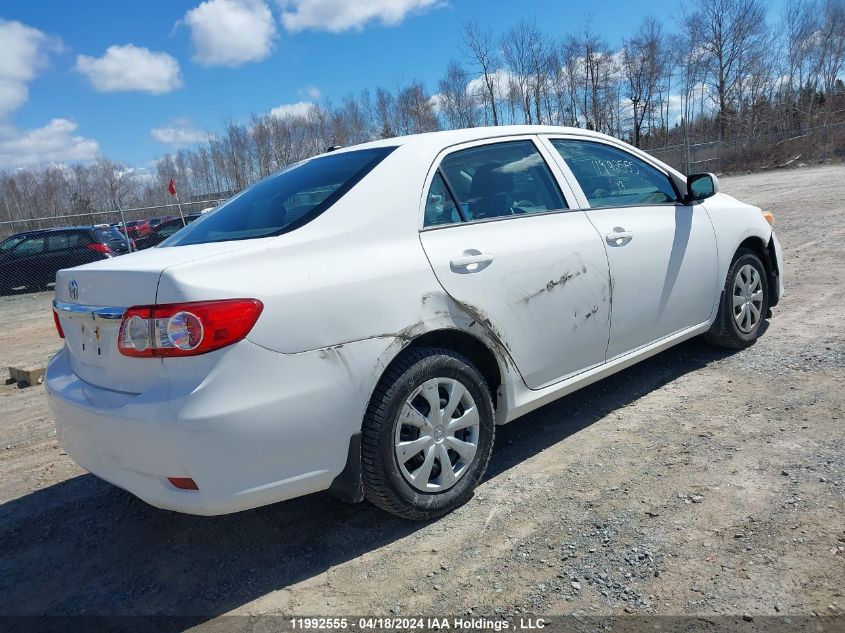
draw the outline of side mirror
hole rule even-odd
[[[719,185],[717,177],[711,173],[700,173],[687,176],[688,201],[694,201],[703,200],[712,196],[719,192]]]

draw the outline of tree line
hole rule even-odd
[[[248,122],[225,121],[221,132],[195,147],[162,156],[151,170],[139,170],[103,157],[90,164],[48,165],[0,172],[0,220],[87,213],[171,202],[165,187],[173,177],[183,198],[225,197],[282,168],[337,145],[349,145],[373,139],[452,128],[529,123],[572,126],[601,131],[648,150],[683,143],[760,137],[770,133],[795,132],[845,122],[845,0],[789,0],[781,14],[772,16],[764,0],[699,0],[670,24],[646,17],[617,48],[612,47],[589,19],[578,31],[561,37],[540,28],[535,21],[523,20],[500,34],[471,20],[460,27],[460,42],[437,84],[429,88],[417,80],[402,86],[365,89],[333,103],[327,100],[299,113],[253,115]]]

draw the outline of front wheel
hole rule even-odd
[[[706,340],[715,346],[736,349],[741,349],[752,345],[762,333],[763,326],[769,307],[769,296],[768,279],[764,265],[755,252],[749,249],[742,248],[737,251],[728,273],[719,308],[719,313],[711,331],[705,335]]]
[[[484,474],[492,451],[495,427],[492,401],[488,387],[480,373],[468,359],[449,350],[430,348],[409,350],[393,364],[381,380],[373,396],[363,425],[362,440],[362,465],[365,494],[370,502],[387,511],[409,519],[425,520],[447,513],[467,501]]]

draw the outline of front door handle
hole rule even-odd
[[[627,231],[620,227],[614,227],[613,232],[606,234],[605,239],[608,244],[614,246],[621,246],[627,244],[633,239],[634,235],[631,231]]]
[[[454,258],[450,260],[450,267],[454,270],[459,270],[462,272],[477,272],[483,269],[493,261],[494,257],[492,253],[484,253],[473,250],[469,250],[459,257]]]

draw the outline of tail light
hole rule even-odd
[[[106,255],[113,255],[114,251],[108,246],[104,244],[98,243],[87,244],[87,248],[98,253]]]
[[[124,314],[118,338],[119,351],[124,355],[135,357],[167,357],[199,355],[222,348],[242,340],[251,331],[263,309],[263,303],[254,299],[233,299],[214,301],[131,307]]]
[[[59,317],[58,313],[54,308],[53,313],[54,321],[59,337],[63,339],[65,338]]]

